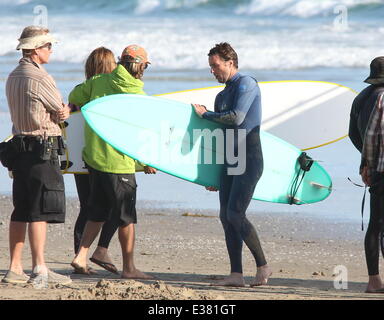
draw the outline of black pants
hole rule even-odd
[[[379,274],[379,265],[380,243],[380,236],[384,229],[384,174],[380,173],[375,173],[372,178],[372,187],[369,188],[370,194],[370,218],[369,223],[366,234],[364,243],[365,249],[366,261],[368,270],[368,274],[371,276]]]
[[[89,213],[88,201],[90,193],[90,179],[89,174],[74,174],[80,205],[80,211],[77,219],[75,224],[74,233],[74,249],[76,254],[78,252],[85,225],[88,219],[88,211]],[[109,247],[110,242],[118,227],[118,222],[114,220],[109,220],[104,223],[102,228],[98,244],[98,246],[105,248]]]
[[[263,168],[263,159],[259,134],[259,130],[255,130],[247,135],[246,144],[246,169],[244,173],[240,175],[228,175],[226,167],[223,172],[220,183],[220,190],[219,194],[220,200],[220,217],[225,234],[225,238],[231,266],[231,272],[242,273],[242,246],[244,241],[254,257],[257,267],[263,266],[267,264],[256,230],[246,217],[246,211],[252,198],[256,185],[262,174]]]

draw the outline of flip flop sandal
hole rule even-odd
[[[90,261],[98,265],[108,271],[115,274],[119,274],[117,269],[115,265],[111,263],[105,262],[92,257],[91,256]]]

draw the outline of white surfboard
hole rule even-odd
[[[72,113],[68,119],[64,121],[64,125],[62,127],[62,135],[66,142],[66,150],[65,159],[63,156],[61,160],[63,173],[89,173],[82,158],[82,150],[85,144],[84,137],[84,119],[80,111],[76,112]]]
[[[85,165],[84,161],[82,159],[82,151],[85,144],[84,135],[84,118],[80,111],[71,113],[69,118],[65,121],[62,127],[62,133],[67,145],[66,152],[65,156],[61,156],[61,165],[63,173],[74,174],[88,174],[88,170]],[[143,172],[144,168],[140,164],[136,163],[136,172]]]
[[[357,93],[351,89],[341,85],[322,81],[273,81],[259,83],[262,99],[262,129],[278,137],[303,150],[307,150],[319,147],[338,141],[348,135],[348,129],[350,108]],[[66,139],[68,148],[66,158],[64,162],[65,168],[63,173],[87,173],[81,154],[84,144],[84,119],[80,112],[75,112],[66,122],[66,126],[63,130],[63,135]],[[157,95],[164,98],[183,102],[203,104],[210,110],[214,110],[214,101],[217,94],[224,89],[224,85],[205,88],[188,90]],[[137,168],[139,172],[143,168]]]
[[[348,135],[349,116],[352,103],[358,93],[347,87],[338,84],[320,81],[299,81],[281,81],[259,82],[262,106],[262,124],[261,129],[270,133],[286,141],[303,150],[307,150],[319,147],[338,141]],[[223,90],[224,86],[213,87],[169,93],[158,95],[165,98],[187,103],[198,103],[206,106],[208,110],[214,110],[214,103],[216,95]]]

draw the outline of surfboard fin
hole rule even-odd
[[[305,203],[301,200],[297,198],[290,196],[288,196],[289,202],[289,204],[294,204],[298,205],[303,204]]]
[[[311,181],[310,184],[311,185],[316,188],[323,189],[332,190],[332,187],[325,186],[321,184]]]

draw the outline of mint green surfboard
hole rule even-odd
[[[105,96],[92,101],[81,109],[85,119],[92,129],[103,139],[116,149],[129,156],[166,173],[200,185],[218,187],[224,161],[223,144],[223,126],[198,117],[190,104],[158,97],[124,94]],[[318,163],[314,162],[304,177],[296,192],[293,192],[293,185],[300,170],[298,158],[303,151],[274,136],[261,130],[261,138],[264,161],[264,169],[263,174],[256,187],[253,198],[259,200],[271,202],[303,204],[317,202],[325,199],[331,192],[332,182],[328,174]],[[237,167],[240,173],[243,165],[239,162]],[[232,161],[236,164],[236,159],[231,155]]]

